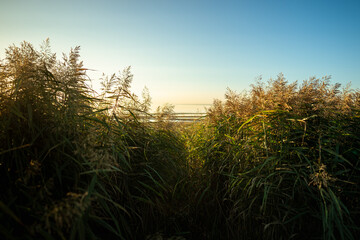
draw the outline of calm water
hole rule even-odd
[[[175,113],[205,113],[207,108],[208,108],[212,105],[210,104],[177,104],[174,109]]]

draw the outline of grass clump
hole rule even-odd
[[[359,91],[354,91],[347,88],[340,91],[340,85],[330,85],[328,76],[322,79],[311,78],[298,87],[296,83],[289,84],[281,73],[275,80],[271,80],[266,84],[259,82],[252,86],[250,93],[238,94],[230,90],[226,91],[226,102],[215,101],[209,112],[208,133],[199,137],[204,144],[196,145],[199,149],[192,159],[201,165],[200,169],[206,174],[208,187],[204,193],[210,199],[215,199],[219,222],[226,222],[226,226],[220,232],[228,234],[227,238],[246,239],[287,239],[291,238],[302,239],[356,239],[359,233],[358,222],[359,206],[352,201],[359,198],[359,117]]]
[[[0,234],[7,239],[86,239],[111,238],[126,239],[143,238],[164,225],[162,219],[171,212],[168,201],[174,196],[172,189],[184,175],[186,167],[183,144],[173,133],[165,129],[153,127],[138,120],[138,116],[148,110],[150,98],[141,99],[129,91],[132,78],[130,68],[126,68],[122,73],[103,78],[103,92],[97,95],[89,88],[85,69],[79,59],[79,48],[72,49],[69,55],[58,61],[46,41],[39,52],[30,44],[24,41],[20,47],[12,46],[7,49],[5,58],[1,63],[0,82],[1,86],[0,101],[0,175],[2,180],[0,203]]]

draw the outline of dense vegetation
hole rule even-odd
[[[251,91],[239,94],[228,89],[225,102],[215,101],[204,121],[188,125],[168,121],[172,107],[164,107],[156,123],[147,121],[151,100],[146,90],[141,98],[130,92],[132,75],[128,67],[122,73],[102,78],[103,88],[100,94],[89,87],[86,71],[79,59],[79,48],[72,49],[69,55],[58,61],[46,41],[39,52],[31,44],[24,42],[20,47],[12,46],[6,50],[6,57],[0,64],[0,237],[7,239],[359,239],[360,199],[360,112],[360,92],[349,87],[341,90],[339,84],[331,85],[328,77],[321,79],[312,78],[300,84],[288,83],[282,74],[266,83],[261,80],[251,86]]]

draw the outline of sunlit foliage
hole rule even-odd
[[[130,67],[116,74],[101,77],[102,89],[100,94],[91,89],[87,71],[80,59],[78,46],[60,60],[52,53],[47,39],[38,51],[30,43],[24,42],[19,46],[10,46],[6,51],[6,57],[0,63],[0,232],[0,238],[11,239],[359,239],[360,164],[360,131],[359,127],[360,93],[349,86],[342,89],[339,84],[331,85],[329,77],[309,79],[300,84],[288,82],[282,74],[266,83],[259,79],[248,92],[238,93],[229,89],[225,95],[225,102],[216,100],[203,121],[192,124],[174,122],[174,106],[169,104],[158,108],[155,117],[150,118],[151,100],[149,91],[145,88],[141,97],[130,92],[133,79]]]

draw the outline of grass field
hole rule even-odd
[[[24,42],[21,46],[8,48],[0,66],[0,237],[4,239],[359,239],[360,199],[360,91],[330,83],[328,76],[321,79],[312,78],[301,83],[289,83],[281,73],[275,80],[254,83],[249,92],[240,94],[228,89],[224,103],[216,99],[203,120],[185,124],[172,121],[174,109],[167,105],[158,109],[156,122],[149,122],[150,96],[145,93],[141,99],[130,91],[132,75],[128,67],[122,73],[103,78],[103,92],[97,95],[87,84],[86,70],[79,59],[79,48],[72,49],[69,55],[58,61],[46,43],[41,51],[35,50],[31,44]]]

